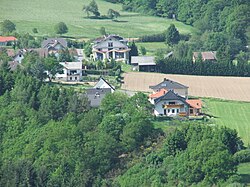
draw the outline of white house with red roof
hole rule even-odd
[[[13,45],[17,40],[15,37],[11,36],[5,36],[7,37],[3,36],[0,36],[0,46],[7,46],[8,44]]]
[[[188,87],[181,84],[168,79],[163,79],[165,80],[161,83],[155,86],[150,86],[151,89],[153,89],[153,93],[149,95],[149,101],[155,106],[154,109],[154,114],[157,116],[168,116],[172,117],[177,116],[186,116],[184,117],[193,116],[197,116],[201,114],[202,105],[202,101],[199,99],[188,99],[188,94],[187,96],[188,91]]]

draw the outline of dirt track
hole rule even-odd
[[[165,78],[167,78],[185,85],[189,87],[189,95],[193,96],[204,97],[211,97],[225,99],[229,100],[246,101],[250,102],[250,78],[240,77],[225,77],[203,76],[177,75],[169,74],[148,73],[135,72],[132,72],[124,74],[124,84],[122,85],[122,89],[134,91],[140,91],[149,92],[153,91],[148,86],[153,85],[160,83]]]

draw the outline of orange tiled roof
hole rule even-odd
[[[202,107],[202,101],[199,99],[189,99],[191,100],[186,100],[186,101],[192,108],[201,109]]]
[[[150,93],[149,98],[157,98],[162,96],[167,93],[167,89],[162,88],[159,92],[156,92],[155,94],[151,94]]]
[[[11,36],[6,37],[0,36],[0,42],[6,42],[13,41],[17,40],[15,37]]]

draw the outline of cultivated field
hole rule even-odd
[[[224,126],[228,127],[232,129],[236,129],[240,136],[244,142],[245,146],[249,146],[250,144],[250,103],[248,102],[227,101],[215,99],[203,99],[204,109],[205,112],[215,116],[214,121],[216,125]]]
[[[154,85],[160,83],[165,78],[167,78],[181,83],[185,85],[189,86],[189,95],[193,96],[219,98],[229,100],[242,101],[246,101],[250,102],[250,78],[240,77],[222,77],[202,76],[180,75],[165,74],[153,73],[131,72],[124,74],[124,84],[122,85],[122,89],[134,91],[138,91],[151,92],[149,88],[150,85]]]
[[[144,16],[136,13],[124,12],[121,11],[122,7],[120,4],[113,4],[100,0],[96,0],[100,11],[102,15],[106,15],[109,8],[119,11],[122,16],[118,18],[118,22],[115,22],[109,19],[87,19],[85,14],[82,10],[83,5],[87,5],[91,0],[21,0],[0,0],[0,5],[1,9],[0,14],[0,22],[3,20],[8,19],[12,21],[16,24],[18,32],[27,32],[32,33],[32,28],[37,28],[40,36],[49,35],[54,35],[54,25],[61,21],[65,22],[69,28],[69,32],[65,35],[80,38],[92,38],[100,35],[99,31],[101,27],[105,27],[107,32],[121,35],[128,38],[132,38],[147,34],[160,33],[167,29],[170,24],[174,23],[181,33],[191,33],[195,30],[193,27],[185,25],[183,23],[163,18],[159,18],[150,16]]]

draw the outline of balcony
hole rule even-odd
[[[169,105],[170,104],[166,105],[163,105],[164,110],[165,109],[174,108],[183,108],[184,106],[184,104],[173,104]]]

